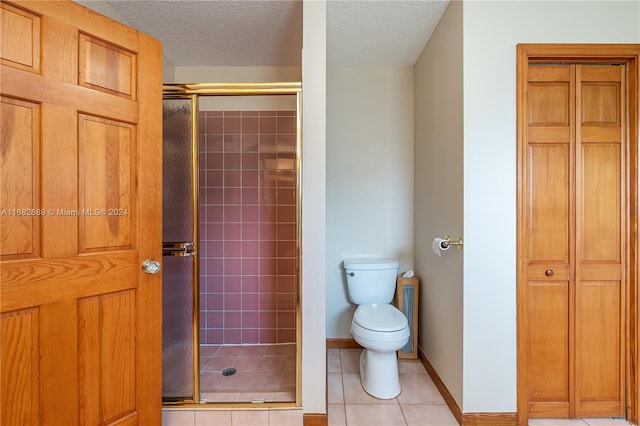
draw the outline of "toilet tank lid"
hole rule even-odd
[[[389,269],[398,268],[398,263],[395,259],[385,258],[356,258],[354,259],[344,259],[344,265],[345,269],[364,270],[374,270]]]

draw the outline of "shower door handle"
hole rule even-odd
[[[195,256],[196,252],[194,242],[163,242],[163,256]]]

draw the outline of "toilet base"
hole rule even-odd
[[[401,391],[401,387],[399,379],[397,355],[396,351],[388,352],[376,352],[369,349],[364,349],[361,354],[360,359],[360,371],[361,383],[365,391],[372,396],[381,399],[392,399],[399,395]]]

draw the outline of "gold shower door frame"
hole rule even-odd
[[[301,407],[301,305],[300,301],[301,281],[301,243],[301,137],[302,133],[301,108],[301,82],[280,82],[278,83],[213,83],[169,84],[163,85],[163,99],[191,99],[192,121],[193,177],[193,221],[194,225],[193,234],[196,241],[196,253],[194,257],[193,278],[193,339],[194,399],[190,400],[163,402],[163,407],[174,407],[178,406],[186,408],[205,407],[245,408],[292,407]],[[261,95],[296,95],[296,159],[295,163],[297,187],[296,194],[296,300],[295,304],[296,332],[296,394],[294,402],[268,402],[256,404],[250,402],[242,403],[223,403],[201,404],[198,401],[200,397],[199,314],[199,226],[198,207],[199,181],[197,172],[199,168],[198,137],[198,100],[200,96],[258,96]]]

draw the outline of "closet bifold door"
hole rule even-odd
[[[573,266],[575,254],[572,242],[575,238],[572,217],[576,214],[573,195],[575,136],[575,96],[575,65],[538,65],[530,64],[528,72],[527,97],[528,102],[527,151],[527,205],[527,279],[526,306],[528,322],[528,405],[529,417],[571,418],[571,391],[573,387],[574,319],[574,284]]]
[[[624,415],[624,288],[623,284],[624,222],[625,107],[624,66],[607,64],[528,64],[527,107],[526,197],[527,201],[527,284],[526,297],[528,358],[528,417],[572,418],[577,417],[616,417]]]
[[[625,205],[624,166],[626,161],[623,141],[625,140],[625,67],[618,65],[577,65],[576,70],[576,243],[575,303],[576,317],[576,366],[575,382],[576,417],[624,417],[624,318],[623,253],[625,252],[623,230]]]

